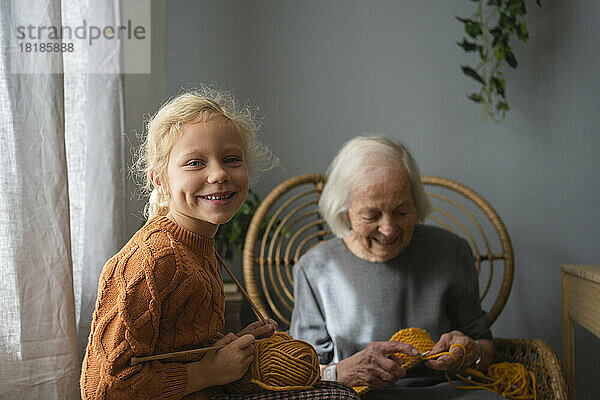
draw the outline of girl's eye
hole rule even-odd
[[[184,165],[194,167],[202,166],[205,164],[202,161],[198,160],[192,160],[188,162]]]
[[[233,157],[228,157],[225,159],[225,163],[230,164],[238,164],[242,163],[242,159],[241,158],[236,156],[231,156]]]

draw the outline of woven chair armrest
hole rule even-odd
[[[523,364],[535,375],[536,379],[537,393],[538,399],[559,400],[566,400],[568,395],[568,390],[561,365],[556,355],[549,344],[539,339],[518,339],[496,338],[493,341],[495,352],[494,363],[505,362],[517,362]]]

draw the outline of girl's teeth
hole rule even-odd
[[[224,196],[206,196],[204,197],[210,200],[217,200],[226,199],[230,197],[231,197],[231,195],[228,195]]]

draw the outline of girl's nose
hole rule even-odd
[[[208,183],[221,183],[226,182],[230,180],[230,176],[226,169],[219,163],[215,163],[210,167],[207,179]]]

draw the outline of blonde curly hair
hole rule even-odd
[[[182,136],[182,125],[218,120],[222,121],[240,133],[245,161],[250,172],[254,174],[265,171],[272,167],[277,161],[267,146],[263,145],[257,138],[258,125],[255,118],[253,110],[247,105],[239,108],[234,98],[230,93],[204,85],[201,89],[186,91],[165,103],[149,120],[146,126],[146,136],[138,152],[138,158],[134,166],[142,182],[142,189],[146,194],[150,193],[149,200],[144,209],[144,214],[148,219],[158,215],[166,215],[169,211],[169,205],[164,195],[159,193],[154,187],[151,179],[154,174],[166,182],[168,162],[170,153],[177,140]]]

